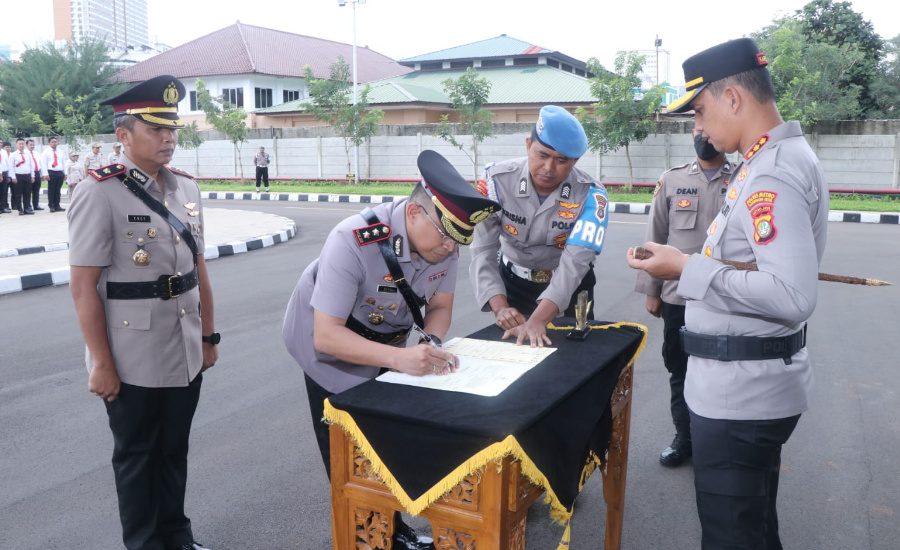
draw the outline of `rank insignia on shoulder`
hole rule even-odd
[[[571,193],[572,187],[570,183],[565,183],[562,188],[560,193],[560,197],[564,199],[569,199],[571,195]]]
[[[479,179],[477,182],[476,191],[480,194],[486,198],[488,197],[488,193],[487,182],[483,180]]]
[[[396,235],[393,240],[393,250],[396,256],[402,256],[403,252],[403,239],[402,235]],[[388,282],[393,282],[393,278],[389,275],[384,278]],[[392,280],[388,280],[389,277]]]
[[[525,195],[527,191],[527,181],[524,179],[522,179],[519,184],[518,193],[520,195]]]
[[[126,171],[126,167],[124,165],[116,164],[89,171],[89,173],[99,181],[103,181],[112,177],[120,175]]]
[[[375,224],[354,230],[354,234],[359,246],[363,246],[372,243],[387,239],[390,235],[391,231],[391,227],[384,223],[377,223]]]
[[[172,173],[187,177],[191,179],[195,179],[193,175],[176,168],[167,165],[166,168],[168,168]]]

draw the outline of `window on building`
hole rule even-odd
[[[420,63],[421,70],[440,70],[443,66],[442,62],[438,61],[439,62],[432,62]]]
[[[566,64],[562,64],[561,67],[562,70],[566,72],[572,72],[573,68],[571,65]]]
[[[190,91],[189,93],[190,111],[197,111],[199,110],[197,98],[197,91]]]
[[[222,98],[226,101],[237,107],[244,107],[243,88],[227,88],[223,89]]]
[[[295,101],[300,99],[300,90],[283,90],[283,102]]]
[[[255,104],[256,108],[262,108],[271,107],[273,104],[272,93],[272,89],[268,88],[261,88],[257,87],[255,90]]]
[[[514,58],[514,65],[518,66],[527,65],[538,65],[538,58],[534,57],[527,58]]]
[[[576,75],[584,77],[585,75],[585,71],[581,69],[576,68],[575,71]]]
[[[471,59],[466,61],[451,61],[450,66],[451,69],[464,69],[470,67],[474,67],[474,63]]]
[[[547,61],[547,65],[554,68],[559,68],[560,66],[559,62],[555,60],[549,59]]]
[[[481,66],[484,68],[493,67],[500,67],[505,66],[505,59],[483,59],[481,62]]]

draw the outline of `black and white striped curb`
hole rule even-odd
[[[242,200],[310,202],[361,203],[378,203],[391,202],[405,198],[407,196],[335,194],[296,193],[215,192],[202,192],[202,198],[212,200]],[[900,224],[900,215],[892,214],[857,212],[831,211],[827,220],[834,222],[892,224]],[[610,202],[610,208],[613,213],[642,214],[649,214],[651,205],[647,203],[620,203]]]
[[[32,246],[20,248],[0,250],[0,258],[12,257],[45,252],[54,252],[68,249],[68,242],[44,245]]]
[[[209,260],[234,255],[272,246],[284,242],[296,236],[297,232],[295,221],[283,218],[285,224],[280,231],[260,236],[247,240],[229,242],[224,244],[206,246],[204,252],[204,259]],[[70,278],[70,270],[68,266],[37,273],[0,277],[0,295],[47,286],[56,286],[69,284]],[[58,250],[68,250],[68,243],[64,243],[64,247]]]

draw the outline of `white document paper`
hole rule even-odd
[[[443,346],[445,350],[457,356],[460,361],[460,368],[453,374],[439,376],[434,374],[419,377],[392,371],[377,377],[378,381],[442,390],[468,393],[485,396],[494,396],[498,395],[521,376],[555,351],[556,348],[533,348],[529,346],[517,346],[513,343],[498,342],[464,338],[455,338]]]

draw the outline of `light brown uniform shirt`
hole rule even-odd
[[[200,296],[198,287],[172,299],[108,300],[106,288],[107,281],[124,282],[156,281],[161,275],[187,274],[194,268],[191,250],[171,225],[155,213],[114,177],[100,181],[91,174],[79,184],[67,213],[69,224],[69,265],[103,267],[97,289],[105,308],[109,343],[119,377],[125,383],[146,387],[183,387],[196,377],[202,366],[202,333],[200,317]],[[143,186],[151,196],[164,204],[191,231],[200,253],[204,250],[202,207],[199,188],[192,179],[164,168],[158,173],[166,192],[162,194],[156,181],[151,179]],[[141,267],[134,262],[134,254],[141,246],[150,256],[149,264]],[[123,165],[130,171],[137,167],[123,154]],[[86,362],[89,372],[93,364],[90,351],[86,350]]]
[[[707,228],[717,215],[723,203],[732,172],[732,164],[727,160],[709,181],[701,168],[697,159],[690,163],[669,170],[662,175],[654,195],[649,216],[645,241],[671,245],[687,254],[698,253],[707,237]],[[677,294],[678,281],[666,281],[652,278],[645,271],[638,271],[635,291],[651,296],[661,297],[664,302],[676,305],[685,305],[685,300]]]
[[[101,168],[105,165],[104,160],[101,154],[88,153],[85,157],[85,166],[87,170],[93,170]]]

